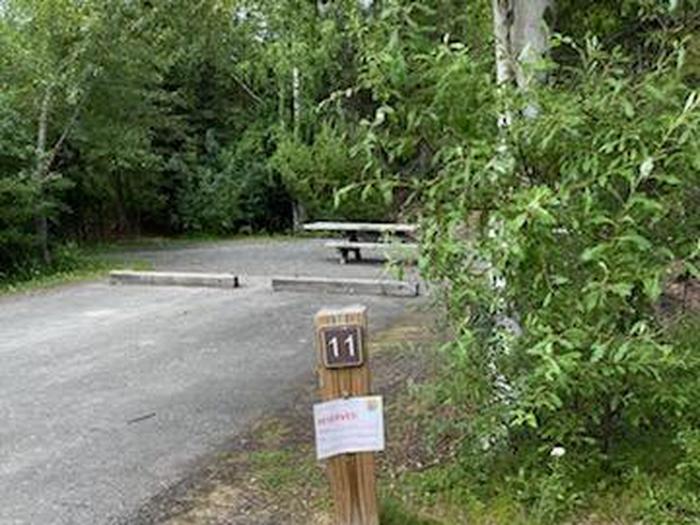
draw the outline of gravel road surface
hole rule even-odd
[[[365,277],[386,276],[380,264],[339,265],[320,240],[238,241],[169,249],[133,251],[129,256],[151,260],[157,270],[228,271],[242,275],[244,287],[238,290],[129,286],[112,286],[100,281],[29,295],[0,298],[0,524],[92,525],[115,522],[187,474],[197,462],[209,456],[258,417],[281,406],[310,375],[314,364],[311,323],[313,314],[321,307],[362,303],[369,307],[372,330],[390,323],[412,300],[371,297],[326,296],[314,294],[272,293],[268,282],[271,275],[303,275]]]

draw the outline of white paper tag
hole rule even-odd
[[[371,452],[384,450],[385,444],[382,396],[367,396],[341,399],[315,404],[314,411],[315,432],[317,456],[319,460],[346,453]]]

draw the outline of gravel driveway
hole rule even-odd
[[[130,252],[131,257],[151,260],[157,269],[212,271],[229,271],[242,275],[244,287],[236,290],[182,288],[112,287],[99,281],[32,295],[0,298],[0,524],[101,524],[117,520],[187,474],[190,468],[260,416],[281,406],[310,377],[314,362],[311,319],[318,308],[361,302],[369,307],[371,328],[384,327],[405,310],[407,299],[274,293],[268,288],[270,275],[301,275],[371,277],[386,275],[380,264],[339,265],[319,240],[215,242],[183,248]]]

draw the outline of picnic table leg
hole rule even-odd
[[[339,248],[338,250],[340,253],[340,264],[345,264],[348,262],[349,250],[344,248]]]
[[[361,260],[360,249],[352,249],[345,252],[345,262],[347,262],[349,253],[351,250],[354,254],[354,258],[356,262]],[[358,232],[350,232],[347,239],[351,242],[358,242],[359,238],[358,236]]]

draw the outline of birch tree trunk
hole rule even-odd
[[[44,198],[44,184],[48,169],[47,162],[47,144],[48,124],[52,95],[52,86],[48,85],[42,100],[38,124],[37,139],[35,154],[36,160],[35,173],[34,177],[38,188],[39,201],[36,208],[36,215],[35,219],[37,239],[44,263],[50,264],[51,260],[51,256],[48,245],[48,219],[46,214]]]
[[[286,97],[285,95],[286,83],[279,79],[278,84],[278,116],[280,125],[282,130],[286,130]]]
[[[33,176],[38,189],[38,195],[39,201],[36,206],[35,219],[37,241],[39,245],[44,263],[51,264],[51,253],[49,247],[48,217],[46,210],[46,180],[53,164],[76,123],[85,100],[75,106],[72,116],[64,126],[59,138],[55,143],[49,146],[48,141],[48,128],[54,89],[54,84],[46,86],[42,101],[39,115],[35,153],[35,167]]]
[[[495,48],[497,88],[499,93],[499,98],[503,99],[504,88],[514,80],[514,68],[512,58],[512,54],[511,31],[513,23],[514,11],[514,0],[492,0],[494,27],[494,40]],[[511,113],[504,103],[502,111],[498,118],[498,125],[502,130],[508,127],[511,121]],[[502,140],[501,149],[505,151],[505,136],[502,135]]]
[[[300,71],[298,67],[294,65],[292,72],[292,105],[293,131],[295,139],[299,139],[301,127],[301,82]],[[293,204],[293,227],[295,231],[299,231],[302,225],[306,220],[306,211],[304,205],[296,199]]]
[[[545,19],[548,9],[553,9],[553,0],[492,0],[493,13],[497,87],[499,94],[504,100],[502,112],[499,116],[499,127],[501,131],[501,140],[496,154],[505,164],[510,156],[507,138],[507,131],[512,121],[513,113],[503,96],[508,85],[516,85],[519,90],[526,91],[537,76],[537,63],[546,56],[549,46],[549,33]],[[502,402],[509,403],[516,394],[508,378],[497,365],[499,352],[510,353],[510,346],[506,339],[502,347],[492,348],[488,365],[493,378],[497,398]],[[519,337],[523,331],[517,317],[508,316],[505,309],[496,315],[496,325],[512,337]],[[507,287],[507,282],[496,270],[489,271],[493,290],[501,290]],[[524,116],[534,118],[537,114],[537,107],[533,104],[528,104],[523,110]],[[491,233],[495,233],[503,225],[493,222]],[[540,75],[538,80],[544,80]]]
[[[511,32],[513,23],[514,13],[514,0],[492,0],[494,27],[494,32],[496,63],[496,74],[497,84],[500,86],[510,83],[514,77],[512,59]]]
[[[300,73],[299,68],[295,66],[292,71],[292,85],[293,107],[293,130],[295,138],[299,139],[301,108],[301,99],[300,95],[301,85]]]
[[[515,72],[517,84],[520,89],[525,90],[530,86],[533,80],[544,81],[544,77],[537,70],[537,63],[545,57],[549,50],[550,33],[546,20],[546,14],[553,9],[553,0],[514,0],[515,6],[515,14],[511,31],[511,43],[513,52],[517,65]]]
[[[537,62],[547,55],[549,48],[549,40],[550,34],[546,21],[546,13],[554,7],[554,0],[492,0],[496,62],[496,76],[498,85],[505,85],[514,81],[520,89],[526,89],[535,76]]]

